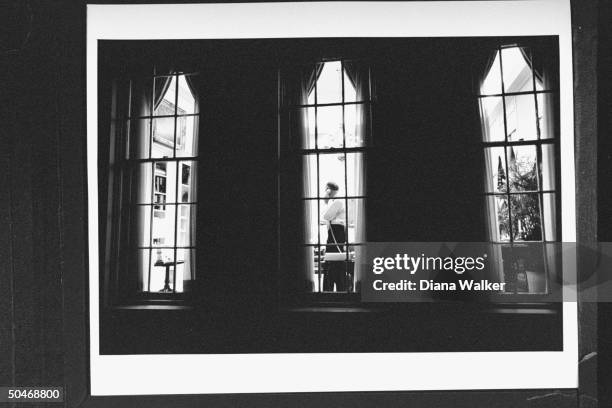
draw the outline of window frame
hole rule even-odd
[[[349,195],[348,188],[348,154],[361,154],[362,160],[363,179],[367,179],[367,156],[372,147],[372,114],[374,103],[374,96],[371,63],[362,58],[332,57],[323,57],[279,69],[279,82],[282,82],[282,70],[306,66],[314,68],[327,63],[340,62],[341,102],[319,103],[317,77],[314,82],[312,92],[314,96],[313,103],[286,103],[280,94],[279,113],[281,122],[284,114],[288,114],[286,119],[290,126],[293,114],[303,109],[314,109],[314,148],[303,147],[304,143],[296,139],[290,130],[287,134],[279,131],[279,137],[288,139],[287,148],[278,150],[280,154],[287,154],[292,159],[300,163],[310,156],[316,156],[316,167],[315,172],[317,180],[316,197],[306,197],[302,191],[296,202],[306,203],[316,201],[317,205],[317,226],[321,220],[321,202],[324,198],[321,194],[320,155],[327,155],[340,154],[344,156],[344,195],[335,197],[344,201],[345,213],[346,242],[339,245],[344,247],[346,255],[345,272],[348,277],[351,260],[354,265],[355,259],[351,259],[351,248],[358,246],[365,246],[367,239],[362,242],[351,242],[349,238],[349,201],[354,200],[363,200],[363,206],[367,206],[367,191],[362,194]],[[352,299],[359,295],[359,286],[353,271],[353,278],[348,280],[346,291],[323,291],[322,250],[327,244],[323,240],[319,231],[317,235],[317,242],[312,244],[301,241],[296,244],[302,248],[313,248],[314,259],[312,277],[318,281],[305,291],[308,298],[323,296],[324,301],[336,298],[343,300]],[[340,107],[342,114],[342,146],[337,147],[319,148],[318,109],[328,107]],[[345,66],[347,62],[357,62],[367,64],[367,94],[360,100],[346,102]],[[365,107],[365,129],[363,141],[360,146],[347,147],[346,107],[361,105]],[[367,217],[362,220],[367,226]],[[281,248],[287,243],[280,242]],[[306,214],[302,214],[302,223]],[[304,177],[301,171],[299,177]],[[286,145],[280,142],[279,146]]]
[[[505,198],[508,208],[508,240],[495,240],[489,235],[489,242],[498,247],[501,255],[501,248],[512,248],[531,243],[542,243],[544,261],[546,288],[544,293],[516,292],[501,293],[493,296],[498,298],[510,295],[514,297],[516,302],[517,296],[526,301],[533,300],[533,296],[549,294],[550,290],[550,275],[548,262],[545,257],[548,251],[554,251],[548,244],[562,242],[561,203],[562,188],[561,183],[560,157],[561,143],[559,134],[558,115],[558,107],[559,89],[553,86],[537,90],[536,73],[532,65],[527,61],[531,74],[531,89],[526,91],[506,91],[502,50],[512,48],[523,48],[528,50],[533,62],[533,52],[528,44],[511,43],[498,45],[495,50],[499,57],[500,93],[483,93],[480,86],[476,86],[475,92],[479,107],[481,120],[483,120],[482,105],[481,101],[487,98],[501,98],[502,107],[504,139],[500,141],[487,141],[484,135],[484,126],[480,144],[483,154],[483,172],[485,179],[483,195],[485,208],[491,198],[496,201],[498,197]],[[533,194],[537,195],[540,223],[540,240],[525,240],[515,239],[513,229],[511,196]],[[515,146],[534,146],[536,154],[536,166],[537,190],[511,191],[510,180],[509,149]],[[511,141],[509,132],[508,117],[510,113],[517,114],[516,97],[533,95],[534,103],[534,112],[536,135],[535,139]],[[486,165],[488,148],[500,147],[504,149],[504,169],[506,180],[505,192],[493,191],[487,191],[486,179],[494,175],[489,173]],[[542,116],[538,99],[538,95],[551,95],[552,108],[550,112],[555,122],[554,129],[548,138],[542,138],[541,120]],[[542,150],[544,146],[553,146],[552,152],[554,163],[554,184],[552,189],[544,189],[542,168],[543,158]],[[545,194],[553,195],[554,199],[554,214],[549,216],[545,217],[543,203]],[[545,226],[547,220],[553,223],[555,228],[555,234],[554,239],[548,239]],[[499,230],[500,226],[496,214],[490,214],[485,210],[486,223],[491,222],[491,217],[495,217],[494,221],[497,229],[496,235],[500,234]],[[513,97],[514,110],[510,112],[507,105],[507,97]],[[512,133],[516,132],[515,128]]]
[[[127,90],[116,89],[115,98],[126,99],[116,101],[116,120],[119,124],[116,134],[115,161],[111,166],[117,173],[119,200],[117,207],[121,219],[112,225],[110,232],[111,236],[120,236],[130,244],[116,249],[120,255],[115,263],[113,281],[115,286],[112,297],[115,303],[164,300],[181,301],[185,299],[185,290],[178,292],[176,286],[177,255],[179,251],[195,253],[197,246],[195,242],[190,242],[186,245],[179,245],[179,235],[180,209],[184,206],[197,208],[198,201],[193,199],[193,192],[197,185],[191,184],[192,191],[188,200],[184,203],[180,197],[182,182],[182,165],[188,165],[193,184],[194,167],[196,173],[200,162],[200,156],[197,149],[188,156],[178,156],[177,151],[185,146],[185,134],[180,139],[177,134],[181,129],[187,131],[187,118],[194,117],[193,137],[198,139],[201,113],[199,108],[190,114],[179,108],[179,77],[184,76],[201,75],[198,71],[173,70],[169,73],[158,74],[155,65],[151,71],[137,78],[126,78],[117,86],[126,86]],[[155,249],[172,250],[174,265],[170,274],[170,283],[171,291],[150,291],[152,266]],[[172,245],[155,243],[153,229],[154,212],[167,214],[169,205],[174,207],[173,238]],[[169,85],[174,87],[173,113],[155,114],[155,79],[173,77]],[[133,179],[139,166],[146,166],[151,164],[151,203],[142,203],[132,200]],[[131,237],[135,230],[131,222],[141,207],[150,207],[149,221],[143,226],[147,231],[149,245],[137,245],[133,243]],[[136,120],[146,122],[148,137],[147,157],[135,157],[132,125]],[[150,104],[144,116],[133,112],[134,98],[134,85],[135,81],[142,81],[145,87],[151,87]],[[155,134],[155,120],[171,118],[173,122],[172,142]],[[148,251],[148,268],[141,270],[132,270],[130,261],[131,257],[138,256],[140,251]],[[165,165],[165,190],[163,201],[157,202],[158,191],[156,185],[159,164]],[[176,167],[174,188],[175,200],[169,201],[168,165]],[[153,150],[154,142],[173,151],[170,157],[154,157]],[[199,106],[198,95],[192,91],[195,106]],[[138,274],[142,274],[142,287],[138,287]],[[195,271],[190,270],[191,280],[195,279]],[[121,288],[122,282],[127,285],[127,289]],[[160,104],[165,101],[162,94]],[[192,219],[190,225],[197,220]]]

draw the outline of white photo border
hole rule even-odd
[[[576,242],[571,16],[569,0],[513,0],[509,1],[347,2],[246,3],[212,4],[87,5],[87,144],[91,395],[128,395],[301,392],[496,389],[578,388],[578,322],[576,302],[564,302],[563,307],[563,352],[461,352],[439,353],[333,353],[150,355],[100,355],[99,328],[98,168],[98,40],[138,40],[333,37],[455,37],[556,35],[559,39],[560,76],[560,115],[562,235],[565,242]]]

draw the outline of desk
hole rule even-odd
[[[154,266],[161,266],[166,268],[165,277],[164,287],[159,291],[165,293],[172,292],[176,292],[176,266],[184,263],[184,261],[175,261],[177,262],[172,261],[166,262],[160,260],[155,262]],[[174,265],[173,276],[173,287],[171,290],[169,283],[170,283],[169,279],[170,269]]]

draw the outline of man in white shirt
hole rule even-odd
[[[335,199],[339,189],[338,185],[333,182],[326,183],[325,198],[325,205],[322,210],[321,223],[328,225],[328,236],[327,240],[326,253],[333,252],[345,252],[346,236],[346,211],[343,199]],[[346,291],[347,284],[346,267],[346,262],[340,261],[326,261],[325,275],[323,281],[323,291],[334,291],[334,284],[336,291]]]

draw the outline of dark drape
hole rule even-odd
[[[200,112],[200,102],[199,98],[200,92],[198,91],[203,85],[202,83],[203,75],[186,75],[185,79],[195,100],[195,112]],[[186,250],[184,267],[187,273],[182,276],[185,281],[196,279],[196,255],[194,249]],[[196,243],[197,205],[190,205],[190,210],[189,243]],[[198,162],[193,163],[190,176],[191,178],[191,196],[190,201],[197,202],[198,172]],[[199,156],[199,116],[194,116],[193,140],[192,151],[194,155]],[[188,286],[184,284],[184,288]]]
[[[473,63],[472,67],[473,73],[473,88],[474,94],[481,94],[481,89],[486,78],[488,73],[490,72],[496,59],[499,50],[493,48],[487,52],[480,50],[478,52],[474,52],[473,57]]]
[[[172,77],[173,69],[170,67],[157,65],[155,68],[154,93],[152,110],[155,111],[161,101],[166,93],[172,81],[173,75]]]
[[[308,76],[303,83],[306,99],[307,102],[308,97],[314,90],[317,79],[318,80],[323,69],[324,63],[316,64],[314,68]]]
[[[526,47],[521,47],[520,49],[526,61],[532,69],[537,78],[543,85],[544,89],[558,89],[557,78],[558,56],[557,49],[549,44],[545,45],[537,42],[529,43]]]
[[[315,84],[323,68],[323,64],[314,64],[296,68],[294,67],[283,70],[284,76],[284,88],[286,92],[284,104],[289,110],[290,134],[289,140],[290,146],[289,151],[299,148],[313,148],[312,141],[312,133],[314,129],[309,129],[309,115],[311,110],[307,108],[291,108],[292,106],[308,104],[309,96],[314,92]],[[290,215],[296,219],[290,221],[296,234],[289,242],[296,244],[296,248],[287,248],[287,253],[293,261],[286,265],[291,271],[295,270],[296,282],[305,282],[298,285],[298,290],[303,289],[310,290],[314,287],[313,272],[315,268],[315,246],[306,246],[296,250],[302,243],[318,244],[319,240],[324,243],[324,237],[319,239],[319,225],[311,225],[312,213],[316,207],[316,201],[308,200],[302,200],[302,207],[300,212]],[[290,158],[292,171],[286,187],[290,193],[286,198],[292,200],[310,195],[311,181],[311,176],[315,170],[311,168],[311,163],[308,159],[304,159],[300,156],[300,161]]]
[[[482,93],[482,87],[487,77],[491,71],[495,62],[500,63],[497,57],[499,51],[494,48],[487,52],[476,53],[474,57],[474,79],[473,83],[475,87],[474,92],[477,95]],[[495,240],[497,225],[495,207],[495,202],[488,199],[485,204],[486,218],[485,223],[487,230],[487,240]],[[490,131],[487,129],[488,123],[485,110],[478,106],[481,117],[481,123],[482,135],[481,140],[486,140],[486,136]],[[486,178],[488,173],[492,172],[496,163],[485,163],[485,178],[482,189],[486,189]],[[477,100],[477,104],[481,105],[482,100]],[[487,156],[484,160],[488,160]]]
[[[369,86],[370,82],[369,78],[370,72],[368,65],[358,61],[346,61],[343,65],[351,86],[355,88],[356,93],[355,97],[356,101],[367,101],[371,99]],[[370,104],[355,104],[356,113],[355,130],[356,140],[360,140],[366,145],[371,144],[370,136],[368,131],[370,120],[369,122]],[[348,214],[354,221],[355,236],[354,239],[356,242],[363,243],[367,241],[366,225],[366,206],[364,200],[357,200],[354,210],[354,214]],[[348,171],[353,171],[354,177],[353,176],[354,184],[352,188],[355,193],[363,196],[367,196],[366,183],[366,164],[362,155],[355,155],[353,169],[347,168]],[[362,278],[365,277],[365,246],[354,246],[354,283],[356,287],[351,289],[359,291]]]

